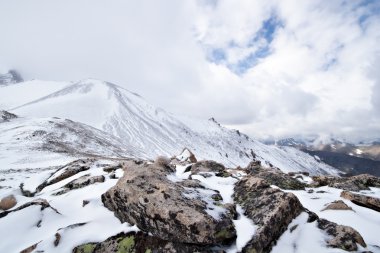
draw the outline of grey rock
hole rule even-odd
[[[269,252],[276,241],[287,228],[291,221],[303,211],[303,208],[297,197],[291,193],[285,193],[278,189],[271,188],[268,182],[261,178],[255,177],[251,175],[248,175],[235,185],[234,200],[242,206],[245,211],[244,214],[251,219],[258,227],[254,236],[243,249],[243,252],[254,252],[258,253],[265,252]]]
[[[206,190],[217,195],[216,191],[208,190],[201,186],[195,181],[191,184],[193,188],[186,187],[179,183],[175,183],[167,179],[167,175],[175,171],[169,166],[165,166],[154,164],[146,164],[138,165],[132,162],[126,165],[124,175],[115,186],[102,195],[102,201],[107,208],[114,212],[115,216],[123,222],[127,222],[131,224],[135,224],[142,230],[150,233],[164,240],[186,243],[205,245],[212,245],[229,243],[236,238],[236,232],[228,209],[223,206],[217,207],[226,212],[221,214],[219,219],[214,218],[207,211],[209,203],[204,199],[197,196],[198,193]],[[209,201],[215,201],[209,196]]]

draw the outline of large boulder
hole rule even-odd
[[[170,165],[148,164],[138,164],[131,162],[126,164],[124,176],[120,179],[116,185],[102,195],[102,201],[107,208],[114,212],[115,216],[123,222],[127,222],[131,224],[136,224],[140,229],[164,240],[185,243],[205,245],[227,244],[236,238],[236,231],[231,219],[232,215],[229,208],[219,203],[216,204],[214,199],[217,194],[219,200],[222,197],[215,191],[203,187],[195,180],[186,180],[182,182],[174,182],[169,180],[167,176],[175,171]]]
[[[359,194],[355,194],[347,191],[342,191],[341,196],[340,194],[341,197],[349,200],[353,203],[358,205],[361,206],[380,212],[380,199],[378,198],[373,197]]]
[[[258,253],[265,252],[269,252],[276,241],[287,228],[290,222],[302,212],[303,208],[297,197],[291,193],[287,193],[275,188],[271,188],[269,183],[264,180],[264,179],[248,175],[236,184],[234,190],[234,200],[242,206],[245,211],[244,214],[251,219],[258,227],[253,237],[243,249],[243,252],[254,252]]]
[[[349,177],[345,177],[323,176],[313,176],[313,186],[317,187],[324,186],[328,186],[348,191],[352,191],[369,190],[369,187],[380,187],[380,178],[367,174],[360,175]]]

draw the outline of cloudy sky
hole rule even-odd
[[[253,136],[261,138],[270,137],[280,138],[294,135],[329,134],[350,139],[380,137],[380,0],[336,0],[332,1],[312,0],[305,1],[287,0],[145,0],[134,1],[119,0],[0,0],[0,72],[15,67],[26,79],[77,80],[89,77],[110,81],[137,92],[150,102],[171,112],[204,118],[215,117],[219,122],[242,130]]]

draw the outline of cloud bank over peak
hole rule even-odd
[[[111,81],[139,93],[149,101],[171,112],[205,118],[214,117],[220,122],[248,132],[252,136],[262,138],[272,136],[278,138],[294,135],[332,134],[336,136],[354,139],[379,137],[380,129],[380,12],[380,2],[375,0],[351,1],[340,0],[336,1],[255,0],[141,1],[68,0],[64,2],[36,0],[32,2],[25,0],[14,0],[0,2],[0,30],[3,36],[0,51],[0,71],[16,68],[27,78],[58,80],[76,80],[89,77]]]

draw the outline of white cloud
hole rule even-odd
[[[376,136],[380,131],[380,78],[378,70],[380,66],[380,4],[376,1],[338,1],[254,0],[142,1],[69,0],[65,1],[23,0],[9,0],[0,2],[0,29],[2,36],[0,51],[0,71],[10,68],[16,68],[27,78],[35,78],[57,80],[75,80],[90,77],[111,81],[137,92],[153,103],[175,113],[186,111],[189,115],[206,118],[213,117],[220,121],[259,137],[311,134],[331,134],[354,138],[364,138]]]

